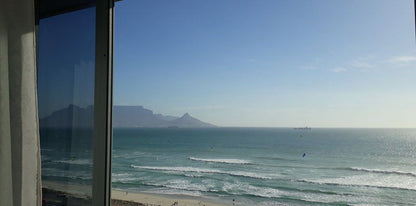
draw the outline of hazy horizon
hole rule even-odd
[[[316,126],[315,129],[416,129],[416,127],[354,127],[342,126],[338,127],[324,126]],[[307,127],[311,128],[311,126],[309,125],[302,125],[282,126],[239,126],[219,125],[214,125],[220,128],[298,128]],[[199,117],[192,114],[193,113],[186,112],[182,114],[174,115],[161,113],[157,111],[150,109],[154,114],[160,114],[166,116],[170,116],[179,118],[187,114],[191,115],[193,117],[206,122],[204,119],[199,118]],[[142,107],[145,109],[149,109],[149,108],[142,105],[112,105],[115,106],[133,106]],[[208,122],[206,123],[210,123],[212,122]]]
[[[191,1],[126,1],[117,2],[115,13],[114,88],[114,105],[140,105],[161,114],[179,116],[187,112],[199,119],[219,126],[242,127],[291,127],[368,128],[416,128],[416,80],[416,59],[413,0],[396,1],[380,0],[357,1],[304,0],[290,1]]]
[[[162,115],[169,118],[172,120],[175,120],[171,118],[176,118],[178,119],[188,114],[190,116],[207,123],[212,124],[209,122],[207,122],[194,115],[189,113],[190,112],[186,112],[182,114],[174,115],[164,114],[157,111],[154,111],[148,108],[141,105],[113,105],[113,107],[141,107],[147,110],[151,110],[152,111],[154,115]],[[332,127],[322,126],[312,127],[315,129],[416,129],[416,127],[344,127]],[[281,126],[238,126],[218,125],[214,125],[218,128],[303,128],[305,127],[312,128],[308,125],[303,125]],[[44,116],[40,116],[41,120],[48,117],[52,116],[57,112],[61,110],[65,110],[66,109],[72,105],[84,109],[88,109],[89,107],[93,107],[93,105],[82,106],[71,104],[70,103],[67,107],[56,110]],[[113,119],[116,112],[116,110],[113,110]],[[154,128],[164,128],[159,126],[158,126]],[[132,117],[135,115],[131,113]],[[112,126],[116,128],[119,126]],[[140,126],[143,127],[147,127],[145,126]],[[205,127],[201,127],[202,128],[207,128]],[[184,127],[182,128],[186,128],[188,127]],[[195,128],[199,128],[199,127],[195,127]],[[153,127],[148,127],[151,128]]]

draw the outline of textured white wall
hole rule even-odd
[[[1,171],[0,180],[0,205],[13,205],[20,206],[41,205],[40,172],[40,159],[39,136],[37,112],[36,75],[35,13],[33,0],[3,0],[0,9],[0,64],[1,68],[0,73],[0,147],[1,151],[0,164]]]

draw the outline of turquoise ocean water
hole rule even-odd
[[[326,129],[296,130],[289,128],[213,128],[209,129],[151,128],[114,129],[113,172],[113,188],[161,194],[178,194],[207,197],[230,203],[235,199],[236,205],[407,205],[416,205],[416,129]],[[41,150],[44,163],[43,178],[61,181],[76,181],[83,183],[91,181],[88,171],[92,166],[86,155],[88,150],[80,150],[76,160],[63,157],[57,161],[48,160],[48,155],[54,150],[50,146]],[[71,165],[75,172],[58,174],[65,165]]]

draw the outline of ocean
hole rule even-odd
[[[182,128],[115,128],[114,132],[112,174],[112,186],[116,189],[162,194],[186,195],[209,198],[231,204],[233,199],[237,205],[416,205],[416,129],[328,129],[296,130],[292,128],[203,128],[188,129]],[[43,180],[67,181],[90,184],[91,162],[88,158],[88,149],[80,149],[77,155],[50,158],[54,147],[50,145],[42,147],[42,165]],[[72,167],[72,172],[61,171]]]

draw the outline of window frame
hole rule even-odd
[[[111,206],[111,168],[112,146],[112,135],[113,131],[112,126],[113,88],[113,44],[114,0],[96,0],[96,34],[95,67],[94,108],[94,126],[93,149],[93,175],[92,206]]]
[[[68,2],[67,7],[53,8],[55,5],[51,5],[53,0],[35,0],[35,16],[36,46],[37,55],[38,53],[39,38],[39,25],[40,19],[49,17],[94,6],[96,7],[95,32],[95,63],[94,86],[94,123],[93,146],[93,163],[92,206],[111,206],[111,164],[113,135],[112,122],[113,96],[113,50],[114,6],[114,0],[93,0],[88,3],[88,0],[81,0],[78,4],[74,3],[70,4],[71,0],[66,0],[61,6]],[[44,8],[49,4],[52,8]]]

